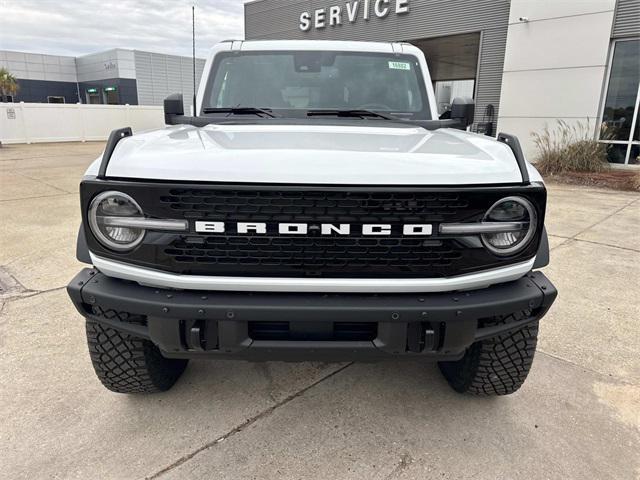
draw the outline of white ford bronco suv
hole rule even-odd
[[[546,191],[540,174],[524,159],[518,139],[503,133],[495,139],[464,131],[473,122],[474,106],[470,99],[454,99],[448,120],[438,120],[433,90],[424,54],[411,44],[322,41],[226,41],[213,48],[208,58],[191,115],[184,115],[182,94],[171,95],[164,102],[166,128],[134,134],[126,127],[111,133],[103,155],[90,166],[80,185],[82,218],[77,247],[77,259],[88,264],[70,283],[67,290],[78,311],[85,317],[89,351],[97,376],[109,390],[128,393],[165,391],[177,381],[190,358],[266,360],[368,361],[389,358],[434,360],[454,390],[481,395],[504,395],[520,388],[533,362],[539,323],[558,293],[543,274],[533,271],[548,264],[548,244],[544,224]]]

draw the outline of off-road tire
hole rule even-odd
[[[172,387],[186,368],[188,360],[176,359],[168,359],[162,356],[159,349],[150,341],[126,334],[105,326],[91,319],[86,319],[86,332],[90,356],[96,374],[103,385],[109,390],[119,393],[155,393],[165,391]]]
[[[457,361],[439,363],[440,370],[452,388],[458,392],[482,396],[508,395],[518,390],[526,379],[531,367],[536,349],[538,330],[538,321],[527,325],[518,330],[506,333],[493,338],[477,342],[468,348],[463,358]],[[481,326],[491,326],[513,322],[524,318],[531,313],[526,311],[518,314],[481,321]]]

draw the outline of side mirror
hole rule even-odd
[[[451,119],[457,121],[465,129],[474,122],[475,105],[473,99],[466,97],[457,97],[452,101],[451,108]]]
[[[183,95],[177,93],[168,96],[164,100],[164,111],[165,123],[168,125],[173,125],[178,123],[175,117],[180,116],[184,116]]]

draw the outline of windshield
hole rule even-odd
[[[375,53],[297,51],[293,52],[251,52],[220,54],[214,63],[205,94],[204,108],[209,110],[242,107],[270,109],[283,115],[301,116],[312,110],[367,110],[383,112],[405,118],[430,119],[427,97],[417,58],[413,56]]]

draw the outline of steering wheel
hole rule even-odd
[[[382,111],[390,111],[392,110],[389,106],[384,104],[380,104],[370,103],[371,104],[366,104],[360,105],[355,109],[361,110]]]

